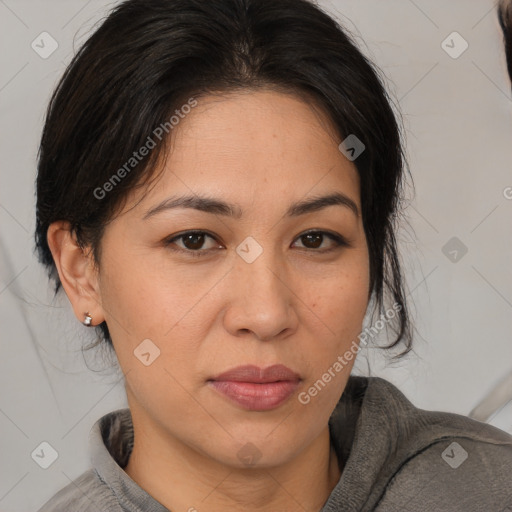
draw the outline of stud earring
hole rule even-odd
[[[91,326],[92,319],[92,315],[91,317],[88,312],[86,313],[84,313],[84,317],[83,324],[86,326]]]

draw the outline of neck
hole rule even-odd
[[[302,510],[310,512],[319,512],[339,480],[341,472],[336,454],[330,443],[329,430],[327,424],[318,437],[293,459],[278,467],[262,468],[236,468],[224,465],[167,436],[145,424],[136,421],[137,415],[132,414],[135,434],[134,445],[128,464],[124,470],[138,485],[168,509],[173,511],[182,510],[193,511],[207,508],[209,512],[223,512],[227,510],[243,510],[247,512],[293,511]]]

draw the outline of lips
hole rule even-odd
[[[253,365],[240,366],[223,373],[212,379],[218,381],[222,380],[225,381],[249,382],[258,383],[265,383],[281,381],[291,381],[300,380],[300,376],[284,365],[279,364],[263,369]]]
[[[259,411],[274,409],[282,404],[290,397],[300,384],[301,379],[299,375],[284,365],[279,364],[263,369],[253,365],[240,366],[227,371],[209,380],[208,384],[231,401],[245,409]]]

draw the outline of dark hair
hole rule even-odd
[[[63,75],[50,100],[39,150],[35,239],[39,258],[55,283],[55,294],[59,290],[60,281],[47,241],[47,229],[56,220],[68,220],[81,248],[91,248],[96,265],[101,259],[100,243],[104,228],[119,210],[129,191],[150,181],[165,150],[169,137],[153,141],[156,147],[127,173],[126,165],[135,151],[144,146],[157,127],[170,127],[169,118],[191,99],[214,93],[266,87],[313,98],[316,105],[323,109],[339,132],[340,141],[353,134],[366,146],[364,152],[354,161],[360,178],[362,215],[370,260],[370,295],[375,294],[375,309],[383,313],[386,293],[401,307],[394,318],[396,338],[386,349],[404,341],[406,349],[398,358],[412,349],[411,329],[395,236],[395,226],[401,210],[404,168],[408,169],[402,144],[402,134],[379,72],[360,51],[350,37],[335,20],[308,0],[128,0],[118,4],[77,53]],[[102,338],[113,347],[107,326],[104,321],[98,328]],[[123,180],[110,181],[124,167]],[[110,182],[108,195],[97,192]]]
[[[509,0],[500,0],[498,4],[498,18],[503,34],[507,64],[508,73],[511,80],[512,80],[512,2]]]

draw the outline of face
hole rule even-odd
[[[323,431],[350,375],[353,358],[306,401],[305,394],[349,348],[360,332],[368,301],[369,273],[368,251],[362,221],[359,182],[355,166],[338,150],[339,139],[325,117],[298,97],[262,90],[201,98],[195,108],[174,127],[171,150],[158,183],[147,192],[138,191],[131,196],[123,211],[106,229],[103,239],[98,284],[102,315],[107,322],[121,367],[126,376],[126,387],[132,414],[160,433],[161,437],[228,465],[241,467],[243,450],[254,450],[262,467],[276,465],[289,460]],[[213,380],[221,374],[238,366],[251,365],[264,369],[275,364],[284,365],[295,374],[269,374],[266,384],[250,382],[251,375],[244,374]],[[335,194],[346,198],[323,207],[292,209],[292,205]],[[204,203],[196,210],[192,201],[173,208],[169,201],[183,196],[213,199],[230,207]]]

